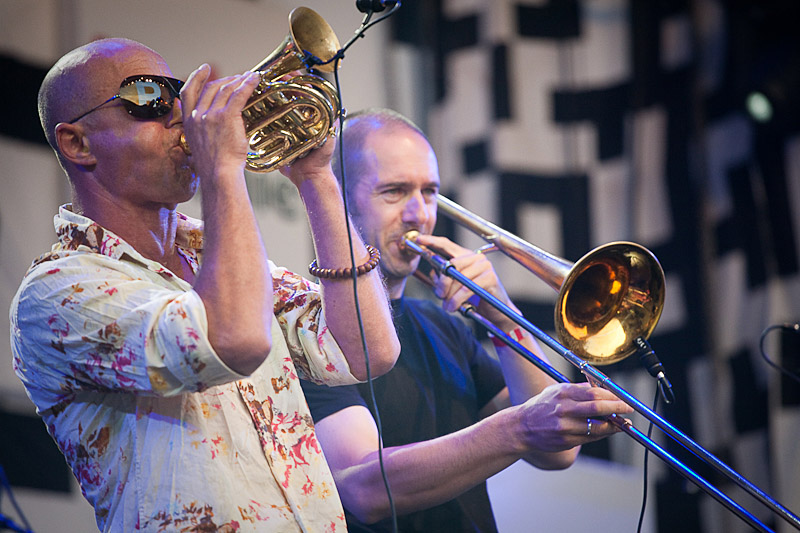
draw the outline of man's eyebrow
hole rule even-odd
[[[408,181],[400,180],[385,182],[378,184],[376,188],[382,189],[389,188],[405,188],[410,185]]]
[[[396,188],[408,189],[417,187],[416,183],[412,183],[410,180],[399,179],[376,184],[375,190],[382,190]],[[433,188],[440,189],[440,183],[436,181],[429,181],[420,185],[420,188]]]

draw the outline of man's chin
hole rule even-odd
[[[382,261],[382,269],[385,276],[398,279],[407,278],[413,275],[417,268],[420,258],[416,257],[411,262],[399,261]]]
[[[197,193],[199,188],[199,180],[195,174],[191,170],[187,168],[187,172],[181,172],[178,176],[178,180],[184,193],[185,199],[181,200],[183,202],[191,200]]]

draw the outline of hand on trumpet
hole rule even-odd
[[[204,64],[194,71],[189,77],[180,94],[181,116],[185,138],[192,153],[192,165],[198,175],[209,177],[224,173],[225,169],[235,169],[236,174],[242,173],[248,148],[241,112],[258,82],[258,76],[250,72],[209,81],[211,70],[208,65]]]
[[[317,178],[320,176],[332,177],[331,161],[335,147],[335,134],[331,134],[313,149],[309,152],[297,159],[293,160],[290,164],[281,166],[278,170],[292,182],[298,189],[304,181]],[[302,71],[297,70],[288,73],[276,80],[287,82],[293,78],[303,74]],[[338,131],[340,125],[338,119],[334,124],[334,130]]]
[[[303,156],[293,161],[291,164],[280,167],[279,171],[291,181],[296,187],[300,188],[303,183],[309,180],[319,179],[322,176],[335,180],[331,167],[331,159],[335,144],[335,138],[332,134],[325,141]]]
[[[519,313],[508,296],[490,261],[483,253],[465,248],[444,237],[420,234],[416,237],[416,242],[450,259],[451,263],[457,270],[507,305]],[[479,297],[460,283],[445,275],[438,275],[433,271],[430,276],[436,296],[443,300],[443,308],[450,313],[456,311],[465,303],[474,304],[478,312],[504,331],[508,331],[514,327],[515,323],[509,319],[494,307],[481,301]]]

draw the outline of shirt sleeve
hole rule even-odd
[[[300,382],[313,419],[315,423],[331,415],[348,407],[356,405],[367,406],[356,385],[331,387],[324,385],[319,385],[302,379]]]
[[[26,277],[12,305],[11,318],[12,347],[16,371],[29,390],[41,396],[36,402],[39,407],[55,404],[83,390],[130,391],[161,396],[170,396],[244,378],[224,364],[215,353],[207,338],[207,319],[203,302],[194,291],[181,289],[172,282],[159,283],[157,274],[99,254],[75,254],[37,265]]]
[[[274,299],[274,313],[284,334],[293,361],[301,378],[317,383],[335,386],[354,384],[360,382],[351,372],[347,360],[326,324],[319,286],[286,269],[271,265]]]

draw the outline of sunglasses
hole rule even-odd
[[[120,85],[119,92],[104,102],[68,122],[68,124],[72,124],[110,102],[117,99],[121,100],[127,112],[134,117],[142,119],[154,119],[165,115],[172,109],[175,98],[179,97],[179,92],[185,81],[158,75],[136,75],[124,79]]]

